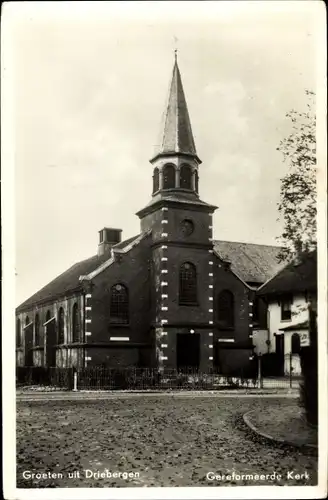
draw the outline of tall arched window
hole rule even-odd
[[[193,264],[189,262],[185,262],[180,266],[179,279],[180,288],[179,293],[179,303],[183,305],[193,305],[197,304],[197,277],[196,268]]]
[[[40,345],[40,323],[39,316],[37,313],[35,316],[35,345],[38,346]]]
[[[64,310],[62,307],[59,309],[58,316],[58,342],[59,344],[63,344],[64,342],[64,331],[65,321]]]
[[[175,186],[175,167],[172,165],[165,165],[163,169],[163,188],[165,189],[174,188]]]
[[[157,192],[159,189],[159,169],[157,168],[154,169],[153,180],[153,193]]]
[[[299,354],[301,345],[300,344],[300,337],[298,333],[294,333],[292,336],[291,341],[291,352],[294,354]]]
[[[75,342],[79,342],[80,338],[80,321],[78,304],[74,303],[72,311],[72,339],[73,343]]]
[[[125,324],[129,323],[129,304],[128,289],[124,285],[120,284],[116,284],[111,287],[110,294],[110,322],[117,324]]]
[[[20,318],[17,318],[16,323],[16,347],[20,347],[21,345],[21,323]]]
[[[199,177],[198,172],[196,169],[194,176],[195,174],[195,189],[196,193],[199,193]]]
[[[223,327],[234,327],[234,297],[232,293],[228,290],[224,290],[219,293],[218,297],[217,306],[217,314],[219,323]]]
[[[181,169],[180,170],[180,187],[186,189],[192,189],[192,171],[190,166],[188,165],[182,165]]]

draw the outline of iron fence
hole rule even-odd
[[[73,375],[74,369],[72,368],[44,367],[16,367],[16,386],[20,387],[23,386],[39,386],[56,387],[69,390],[73,389],[74,378]]]
[[[100,390],[104,391],[127,390],[132,391],[195,390],[213,390],[218,391],[226,389],[298,389],[301,376],[263,377],[260,371],[256,376],[250,377],[242,374],[228,375],[221,374],[214,371],[201,372],[193,368],[177,369],[165,369],[161,371],[154,368],[123,368],[89,367],[77,370],[69,368],[19,367],[16,371],[16,380],[17,386],[44,386],[55,387],[68,390],[88,390],[95,391]]]

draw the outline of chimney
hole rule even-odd
[[[109,255],[110,253],[111,247],[121,242],[121,235],[122,231],[121,229],[109,228],[103,228],[103,229],[99,231],[99,239],[98,252],[98,256],[101,256],[108,253]]]

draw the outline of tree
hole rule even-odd
[[[316,247],[316,196],[317,192],[316,185],[316,127],[315,104],[315,94],[307,89],[306,94],[308,98],[307,111],[303,112],[292,110],[286,116],[292,121],[292,132],[281,141],[277,150],[281,151],[285,162],[289,163],[289,169],[287,173],[281,180],[280,201],[278,205],[279,219],[283,221],[284,227],[280,240],[283,247],[279,256],[279,260],[287,260],[301,253],[310,251]]]
[[[314,92],[306,91],[308,99],[306,112],[289,111],[286,116],[292,120],[292,130],[289,136],[281,141],[280,145],[277,149],[282,152],[285,161],[289,163],[289,169],[287,173],[281,180],[280,201],[278,205],[279,214],[284,223],[283,233],[280,239],[284,247],[279,256],[280,260],[289,260],[299,256],[303,257],[316,248],[317,241],[316,234],[317,229],[316,218],[316,197],[317,193],[316,184],[316,118],[314,109],[315,99]],[[317,425],[318,419],[318,369],[317,320],[316,297],[309,300],[309,324],[310,346],[301,348],[300,354],[303,379],[300,385],[300,403],[304,409],[307,421],[313,425]]]

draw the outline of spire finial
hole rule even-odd
[[[175,63],[177,63],[177,59],[178,47],[178,40],[176,36],[174,36],[175,47],[174,51]]]

